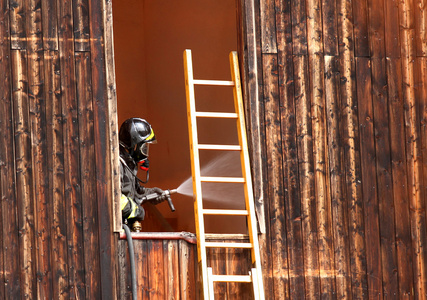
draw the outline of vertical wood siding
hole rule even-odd
[[[426,50],[427,6],[424,0],[339,0],[257,1],[241,0],[244,63],[245,97],[251,122],[247,123],[252,137],[252,161],[256,169],[264,168],[261,193],[256,194],[257,207],[266,218],[266,232],[260,235],[266,294],[269,299],[340,299],[427,298],[427,244],[426,220],[427,152],[426,115],[427,79]],[[259,136],[266,142],[259,146]],[[252,13],[256,22],[251,22]]]
[[[137,287],[138,299],[201,299],[200,286],[198,285],[197,256],[197,251],[196,244],[187,242],[186,240],[150,239],[134,239],[133,243],[135,254],[135,264],[137,280]],[[118,250],[120,254],[118,259],[119,271],[118,275],[119,283],[119,294],[118,299],[131,299],[132,295],[131,280],[131,274],[128,251],[128,244],[126,240],[120,240],[118,244]],[[227,285],[224,283],[222,287],[217,286],[217,291],[221,291],[223,294],[228,293],[234,299],[248,299],[245,295],[249,289],[234,289],[230,286],[227,291]],[[223,269],[225,265],[224,253],[217,252],[212,256],[218,259],[212,259],[211,266],[215,268],[219,264]],[[239,255],[239,253],[230,252],[230,255]],[[234,271],[237,266],[233,265]]]
[[[113,92],[109,91],[107,97],[107,88],[114,89],[111,74],[107,78],[106,64],[111,63],[112,56],[105,57],[105,47],[111,47],[113,40],[104,41],[104,36],[111,38],[111,33],[105,31],[106,11],[111,12],[111,1],[92,0],[0,0],[0,190],[1,198],[0,299],[117,299],[116,251],[117,237],[114,233],[113,210],[113,186],[111,174],[117,172],[117,167],[110,164],[114,142],[110,141],[110,135],[116,135],[116,116],[110,119],[110,106],[115,100]],[[108,66],[109,73],[115,70]]]

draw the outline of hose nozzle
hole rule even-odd
[[[168,196],[167,197],[167,201],[172,212],[176,211],[175,210],[175,208],[170,197],[171,194],[177,193],[177,189],[168,190],[170,189],[164,191],[164,195]]]

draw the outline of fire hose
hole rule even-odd
[[[132,238],[130,229],[129,228],[126,224],[123,224],[122,226],[126,233],[126,236],[128,244],[130,265],[131,273],[132,299],[134,300],[138,299],[137,294],[137,283],[135,265],[134,250]]]

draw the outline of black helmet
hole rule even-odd
[[[156,143],[156,138],[154,132],[150,124],[146,120],[139,118],[130,118],[123,122],[120,128],[119,135],[120,144],[127,149],[132,156],[137,163],[148,156],[148,147],[147,143]]]

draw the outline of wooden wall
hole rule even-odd
[[[136,270],[138,299],[183,299],[187,300],[203,298],[201,279],[197,262],[197,240],[195,234],[184,232],[177,233],[163,232],[148,232],[144,233],[132,233]],[[208,252],[208,266],[213,268],[213,274],[234,274],[239,275],[249,273],[251,263],[249,249],[240,249],[210,248]],[[128,244],[124,232],[118,245],[119,257],[118,261],[119,267],[119,283],[120,288],[119,299],[131,299],[132,294],[131,281],[131,275]],[[253,299],[253,289],[249,283],[214,283],[214,289],[215,299]],[[248,237],[236,235],[235,239],[227,239],[228,242],[248,242]],[[209,239],[213,242],[219,240]]]
[[[237,5],[244,67],[243,74],[250,132],[255,192],[260,229],[266,294],[269,299],[308,298],[414,298],[427,298],[427,245],[425,205],[427,178],[427,59],[426,0],[304,0],[262,1],[240,0]],[[0,299],[39,298],[113,299],[125,292],[118,279],[117,238],[113,232],[120,224],[114,224],[112,199],[117,195],[117,152],[114,71],[112,40],[111,0],[0,0],[0,268]]]
[[[266,293],[269,299],[319,299],[411,298],[422,299],[427,298],[427,237],[426,233],[427,137],[426,121],[427,113],[427,8],[425,0],[309,0],[259,1],[241,0],[238,5],[241,12],[240,23],[243,33],[240,43],[245,65],[244,75],[255,189],[260,227]]]
[[[138,299],[186,299],[190,300],[195,299],[200,299],[200,289],[197,283],[198,276],[196,239],[194,234],[182,232],[180,233],[132,233],[135,256],[135,271],[137,279],[137,287]],[[118,245],[119,283],[119,294],[117,299],[132,299],[131,271],[130,266],[128,245],[125,234],[122,234],[122,240],[120,240]]]
[[[0,299],[114,299],[117,291],[113,213],[112,204],[114,180],[111,175],[115,170],[111,163],[115,140],[110,141],[110,134],[114,135],[117,125],[114,115],[114,87],[112,55],[105,55],[112,52],[111,28],[105,21],[111,17],[111,1],[89,0],[0,0],[0,184],[1,203],[0,242]]]

